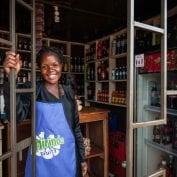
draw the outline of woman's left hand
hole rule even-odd
[[[88,167],[86,162],[82,162],[81,164],[82,170],[82,175],[83,177],[87,177]]]

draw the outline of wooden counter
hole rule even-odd
[[[90,107],[85,107],[79,112],[81,127],[84,123],[85,129],[84,137],[90,138],[91,142],[91,154],[86,157],[88,161],[89,169],[89,170],[93,176],[100,177],[108,177],[108,128],[108,116],[109,110],[102,109]]]

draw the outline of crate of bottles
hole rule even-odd
[[[160,52],[156,52],[154,53],[149,53],[144,56],[144,67],[140,68],[140,73],[149,73],[160,72],[161,68],[161,54]],[[167,55],[167,69],[168,71],[172,71],[177,70],[177,66],[176,62],[177,58],[177,49],[172,49],[174,50],[168,50]]]
[[[126,160],[126,147],[125,140],[126,136],[124,132],[116,131],[114,132],[110,132],[109,135],[109,168],[110,172],[116,176],[117,177],[125,177],[126,175],[126,169],[122,167],[122,163]]]

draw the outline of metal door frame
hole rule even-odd
[[[10,142],[10,150],[0,156],[1,161],[5,160],[9,158],[11,159],[11,177],[17,177],[17,153],[22,150],[29,146],[32,142],[32,149],[33,159],[32,157],[33,165],[33,169],[32,167],[33,173],[33,177],[35,177],[35,157],[34,153],[36,148],[35,145],[35,103],[34,105],[36,98],[36,74],[35,67],[36,63],[35,59],[36,53],[35,48],[35,38],[36,40],[35,33],[35,0],[31,0],[30,4],[28,4],[22,0],[9,0],[9,19],[10,25],[9,23],[10,31],[10,41],[0,38],[0,42],[9,45],[11,50],[15,52],[16,50],[16,33],[15,29],[16,25],[15,19],[16,15],[16,11],[15,6],[16,2],[17,2],[25,8],[31,12],[31,38],[32,50],[31,54],[32,68],[31,72],[32,76],[32,87],[29,89],[16,89],[16,82],[15,69],[11,69],[9,81],[10,81],[10,133]],[[32,136],[30,139],[28,138],[17,143],[16,120],[16,94],[19,93],[31,93],[32,95],[32,103],[33,103],[31,108],[32,110],[32,129],[31,136]]]
[[[128,78],[127,89],[127,125],[126,144],[127,142],[126,151],[126,176],[129,177],[133,177],[134,171],[133,163],[134,159],[133,160],[134,148],[134,139],[133,141],[134,135],[134,129],[141,128],[149,126],[164,124],[167,122],[167,110],[166,105],[167,93],[167,59],[166,55],[167,51],[167,0],[161,0],[161,27],[157,27],[138,22],[135,21],[134,16],[134,0],[128,0],[127,3],[127,69],[128,73],[127,78]],[[141,122],[135,123],[133,117],[135,116],[134,105],[135,100],[136,96],[134,89],[135,87],[135,78],[136,80],[134,65],[134,29],[135,27],[144,29],[159,33],[161,34],[161,106],[161,119],[159,120],[150,121],[146,122]],[[161,171],[151,175],[150,177],[156,177],[161,175],[165,176],[164,172],[162,171]]]

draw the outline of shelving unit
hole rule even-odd
[[[85,131],[83,132],[84,136],[90,139],[91,141],[91,150],[90,155],[86,156],[87,161],[89,166],[89,173],[94,174],[90,176],[104,177],[108,177],[108,114],[108,110],[94,108],[92,107],[87,107],[89,108],[85,108],[79,113],[80,119],[80,123],[85,126]]]
[[[85,68],[86,68],[85,75],[85,103],[86,105],[90,105],[91,103],[95,103],[112,105],[122,107],[126,107],[126,86],[127,78],[126,80],[127,70],[127,63],[126,65],[127,59],[126,49],[127,44],[126,33],[126,29],[123,30],[100,39],[91,42],[86,45],[85,52],[85,59],[86,57]]]

